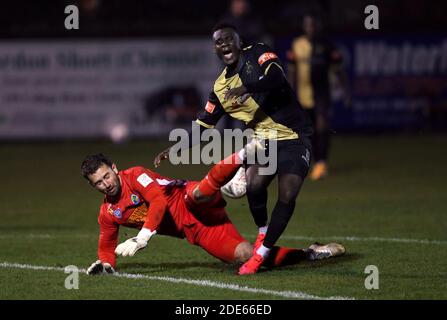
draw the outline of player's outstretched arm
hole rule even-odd
[[[204,108],[198,112],[197,117],[195,122],[199,125],[199,136],[201,136],[204,130],[213,128],[217,124],[219,120],[225,113],[225,111],[214,91],[211,91],[207,102]],[[169,159],[169,155],[172,146],[159,153],[154,160],[154,167],[159,167],[162,160],[166,160]],[[200,144],[200,139],[192,139],[196,135],[192,133],[192,128],[188,133],[189,140],[187,146],[182,146],[181,151],[185,150],[190,148],[197,144]],[[246,99],[247,97],[243,98]]]
[[[157,169],[160,165],[163,160],[168,160],[169,158],[169,154],[171,151],[172,146],[168,148],[159,153],[154,159],[154,165]],[[185,146],[187,147],[182,147],[182,151],[183,150],[189,149],[195,145],[200,143],[200,139],[199,141],[195,141],[193,138],[192,130],[191,129],[188,133],[189,140],[187,145]],[[199,125],[199,136],[202,136],[201,135],[206,128],[202,125]]]
[[[234,98],[239,98],[238,102],[241,104],[247,100],[249,96],[247,93],[247,88],[243,85],[240,86],[235,88],[233,88],[228,90],[225,94],[224,99],[226,100],[230,100]]]
[[[156,168],[160,166],[161,162],[161,161],[169,159],[169,155],[170,147],[161,152],[155,157],[154,161],[154,165]]]

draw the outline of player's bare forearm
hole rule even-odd
[[[154,161],[154,165],[156,168],[160,166],[161,162],[161,161],[169,159],[169,154],[171,146],[161,152],[155,157]]]
[[[154,165],[157,169],[161,164],[162,160],[167,160],[169,159],[169,155],[171,151],[172,146],[171,146],[159,153],[154,159]],[[196,141],[197,140],[192,138],[194,138],[194,136],[191,131],[188,133],[189,141],[187,147],[183,147],[182,146],[181,151],[188,149],[201,142],[200,140]],[[199,136],[201,135],[206,128],[201,125],[199,127],[200,131]]]

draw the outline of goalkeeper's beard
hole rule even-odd
[[[117,173],[116,178],[116,183],[112,189],[110,191],[106,190],[105,192],[106,196],[110,197],[111,198],[116,198],[120,196],[121,192],[121,178]]]
[[[121,187],[119,183],[117,183],[110,191],[106,191],[106,195],[109,197],[113,198],[118,197],[121,193]]]

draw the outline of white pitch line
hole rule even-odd
[[[303,236],[283,235],[280,239],[301,240],[307,240],[315,242],[321,240],[334,240],[343,241],[364,242],[372,241],[381,242],[407,243],[415,244],[443,245],[447,245],[447,241],[441,240],[416,239],[400,238],[371,237],[344,236]],[[244,237],[254,238],[257,236],[253,235],[243,234]]]
[[[447,241],[439,240],[418,239],[398,238],[369,237],[345,236],[326,236],[322,237],[314,236],[316,237],[302,236],[288,236],[286,235],[281,238],[285,239],[302,240],[318,241],[319,239],[326,240],[350,241],[359,242],[366,242],[370,241],[383,242],[406,243],[417,244],[440,245],[446,245]]]
[[[328,241],[335,240],[342,241],[365,242],[371,241],[380,242],[405,243],[415,244],[442,245],[447,245],[447,241],[445,240],[414,239],[408,238],[398,238],[376,237],[369,237],[347,236],[304,236],[284,235],[280,238],[284,239],[297,240],[307,240],[311,241],[328,240]],[[36,239],[71,238],[94,238],[98,236],[95,234],[48,234],[4,234],[0,235],[0,239],[7,239],[21,237]],[[244,237],[251,238],[255,239],[256,235],[252,234],[243,234]]]
[[[180,283],[198,286],[222,289],[259,294],[263,294],[277,296],[284,298],[312,300],[355,300],[355,298],[351,297],[336,296],[324,297],[313,295],[298,291],[281,291],[243,286],[236,284],[226,283],[207,280],[202,280],[170,277],[166,276],[151,276],[140,274],[135,274],[121,273],[117,272],[116,274],[106,276],[113,276],[121,278],[134,279],[141,279],[157,281],[162,281],[174,283]],[[4,262],[3,262],[0,263],[0,267],[5,268],[37,270],[52,271],[64,271],[66,268],[58,267],[42,266]],[[79,269],[80,272],[85,273],[86,269]]]

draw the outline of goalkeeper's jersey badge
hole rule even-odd
[[[113,211],[113,215],[119,219],[123,218],[122,217],[122,213],[120,209],[121,208],[118,208]]]
[[[139,198],[136,194],[132,194],[131,196],[131,200],[132,204],[136,205],[140,203],[140,199]]]
[[[122,213],[120,208],[117,208],[115,209],[112,204],[109,203],[108,205],[107,212],[112,215],[119,219],[123,218],[122,217]]]

